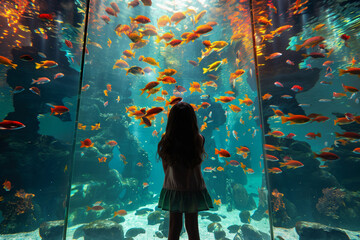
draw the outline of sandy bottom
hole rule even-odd
[[[124,233],[131,228],[138,227],[144,228],[147,232],[145,234],[141,234],[134,238],[138,240],[151,239],[159,239],[155,236],[155,232],[158,231],[159,224],[153,225],[147,225],[147,215],[135,215],[135,211],[130,211],[125,217],[126,221],[122,225],[124,229]],[[235,234],[231,234],[227,228],[232,225],[242,225],[239,218],[239,211],[235,210],[229,213],[226,210],[226,205],[220,207],[216,213],[221,216],[226,216],[226,218],[222,218],[221,224],[226,233],[226,237],[230,239],[234,238]],[[0,235],[0,240],[41,240],[38,229],[32,232],[22,233],[7,235]],[[280,236],[287,240],[298,240],[299,238],[294,228],[289,229],[281,228],[274,228],[274,236]],[[207,226],[212,222],[207,219],[202,219],[199,215],[199,221],[200,237],[207,240],[214,239],[214,234],[207,231]],[[256,221],[252,220],[251,225],[264,232],[269,233],[269,222],[265,218],[260,221]],[[73,232],[82,224],[68,228],[66,240],[72,240]],[[351,240],[360,240],[360,233],[356,232],[346,231]],[[156,204],[150,204],[143,207],[155,209]],[[185,232],[181,237],[182,240],[188,239]],[[83,237],[82,237],[77,240],[83,240]]]

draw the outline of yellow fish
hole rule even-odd
[[[104,95],[107,96],[108,96],[108,91],[106,90],[104,90]]]
[[[228,63],[227,58],[224,59],[220,61],[217,61],[209,65],[208,64],[208,68],[203,68],[203,74],[208,73],[206,72],[217,71],[219,67],[223,64],[224,64]]]
[[[85,130],[86,130],[86,125],[81,124],[83,123],[78,123],[78,129]]]
[[[109,49],[110,47],[112,43],[112,42],[108,37],[108,40],[107,42]]]
[[[91,126],[91,130],[99,130],[100,128],[100,123],[98,123],[93,126]]]
[[[221,199],[217,199],[219,200],[214,199],[214,204],[219,205],[217,206],[221,205]]]

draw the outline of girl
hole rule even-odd
[[[185,213],[185,226],[190,240],[199,240],[198,219],[198,211],[207,210],[213,207],[211,199],[206,187],[201,171],[201,164],[205,155],[204,144],[205,140],[203,136],[199,134],[196,115],[191,105],[184,102],[180,102],[173,106],[170,111],[166,128],[166,132],[162,137],[158,145],[158,154],[162,160],[165,177],[164,183],[160,195],[158,207],[166,211],[170,211],[169,240],[178,240],[182,229],[182,213]]]

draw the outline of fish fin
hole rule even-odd
[[[336,132],[335,133],[336,137],[341,137],[341,134]]]
[[[11,65],[15,70],[18,65],[16,64],[15,64],[11,64]]]
[[[216,147],[215,150],[215,155],[219,154],[219,151]]]
[[[36,69],[38,69],[43,65],[39,63],[35,63],[36,65]]]
[[[91,207],[87,206],[87,210],[86,211],[92,210],[91,209]]]
[[[339,76],[341,76],[345,74],[346,70],[343,69],[339,69]],[[360,78],[360,75],[359,76]]]
[[[296,51],[298,51],[304,46],[300,45],[295,45],[296,49]]]
[[[225,160],[226,164],[225,166],[227,166],[231,163],[229,161]]]
[[[135,19],[131,17],[129,17],[131,21],[131,24]]]
[[[286,163],[280,162],[279,161],[280,167],[282,167],[286,166]]]
[[[217,102],[220,100],[218,98],[214,97],[216,103]]]
[[[282,116],[281,115],[281,120],[282,124],[286,123],[288,121],[288,117]]]
[[[208,71],[208,69],[204,68],[203,69],[203,74],[207,73]]]

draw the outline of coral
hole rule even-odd
[[[34,208],[34,206],[32,202],[32,198],[36,196],[35,195],[30,193],[24,193],[26,192],[22,189],[18,191],[17,191],[15,195],[18,199],[14,202],[8,202],[11,204],[15,205],[15,212],[17,215],[24,214],[26,211],[35,209]]]
[[[345,192],[340,189],[336,188],[326,188],[322,190],[323,194],[323,197],[319,198],[317,204],[316,203],[316,208],[320,214],[330,217],[334,219],[338,219],[340,217],[336,214],[338,209],[341,205],[345,205],[343,200],[345,196]]]
[[[281,193],[276,189],[275,188],[272,192],[271,198],[272,200],[273,207],[273,211],[276,212],[282,209],[285,209],[285,205],[282,199],[282,197],[285,195]]]

